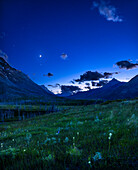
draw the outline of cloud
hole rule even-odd
[[[104,1],[106,0],[101,0],[98,2],[99,1],[94,1],[93,4],[93,8],[98,8],[98,10],[101,16],[102,14],[106,19],[108,21],[118,22],[122,22],[124,20],[117,15],[117,11],[115,7],[111,5],[108,5],[110,4]]]
[[[102,86],[103,86],[108,83],[108,80],[101,80],[98,82],[93,82],[95,81],[90,82],[92,83],[92,86],[99,86],[97,87]]]
[[[47,85],[53,88],[61,87],[60,86],[60,84],[56,83],[58,84],[52,85]]]
[[[91,89],[90,84],[91,83],[86,83],[84,84],[88,86],[84,87],[89,90]]]
[[[79,80],[81,79],[75,79],[72,81],[77,82],[80,84],[83,83]]]
[[[104,78],[108,78],[112,77],[113,74],[119,74],[119,72],[110,73],[108,72],[104,72]]]
[[[100,81],[95,85],[98,86],[103,86],[109,82],[106,80],[102,80]]]
[[[84,83],[88,86],[90,86],[90,83]]]
[[[68,56],[67,54],[63,53],[62,55],[61,53],[61,58],[65,60]]]
[[[105,72],[104,75],[105,78],[107,78],[111,77],[114,73]]]
[[[8,57],[6,53],[1,50],[0,51],[0,57],[1,57],[5,60],[7,61],[8,59]]]
[[[49,87],[56,88],[57,86],[52,85],[48,85]]]
[[[68,86],[64,85],[59,86],[61,87],[61,90],[62,94],[68,93],[68,94],[72,95],[72,94],[77,92],[81,90],[78,86],[71,86],[73,85],[70,86],[66,85]]]
[[[49,74],[43,74],[43,76],[52,77],[54,75],[51,73],[47,73]]]
[[[91,90],[91,87],[87,86],[86,85],[85,89]]]
[[[70,83],[75,84],[74,80],[73,80],[71,81],[70,82]]]
[[[95,72],[89,71],[85,72],[82,76],[81,74],[79,79],[74,79],[73,81],[80,83],[87,81],[94,81],[98,80],[102,78],[109,79],[107,78],[112,77],[113,74],[119,74],[119,72],[109,73],[111,72],[104,72],[103,74],[96,71]],[[95,83],[93,83],[92,86],[95,86]]]
[[[137,67],[138,66],[137,62],[136,64],[129,62],[131,61],[123,60],[125,61],[120,61],[116,63],[117,67],[118,65],[120,69],[124,69],[122,68],[129,70]]]
[[[88,71],[82,75],[80,75],[80,79],[73,80],[76,82],[81,82],[95,80],[99,80],[100,78],[104,78],[104,74],[103,76],[102,74],[97,72],[98,71],[94,72]]]
[[[86,83],[84,84],[88,86],[84,87],[89,90],[91,89],[90,84],[91,83]]]
[[[91,84],[92,82],[92,86],[96,86],[97,83],[92,81]]]
[[[65,94],[68,95],[68,96],[73,94],[81,90],[78,86],[76,86],[70,85],[72,86],[68,85],[61,85],[57,83],[54,85],[47,85],[50,87],[55,88],[60,87],[61,90],[61,94]]]
[[[55,85],[60,87],[60,84],[59,83],[55,83],[57,84]]]

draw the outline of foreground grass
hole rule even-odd
[[[137,138],[137,110],[138,106],[137,101],[126,101],[118,103],[110,103],[106,105],[97,105],[81,106],[65,107],[61,112],[40,116],[22,121],[7,122],[0,124],[0,164],[2,169],[78,169],[123,169],[121,168],[130,169],[135,169],[137,166]]]

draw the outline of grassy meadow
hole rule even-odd
[[[137,149],[138,145],[137,126],[138,104],[137,100],[131,100],[129,101],[120,101],[111,103],[76,106],[58,106],[59,111],[26,119],[19,121],[17,120],[0,122],[0,161],[1,169],[14,170],[28,170],[32,169],[34,170],[38,169],[51,170],[79,170],[87,169],[85,170],[94,169],[138,169],[138,163],[137,159],[138,153]],[[32,105],[30,106],[22,105],[20,108],[25,109],[39,110],[40,106]],[[0,107],[1,108],[15,109],[17,106],[7,106],[5,105]],[[42,105],[41,108],[43,111],[46,105]]]

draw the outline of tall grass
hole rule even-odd
[[[37,116],[38,117],[29,118],[24,120],[18,121],[7,122],[0,124],[0,164],[2,169],[70,169],[68,170],[77,169],[137,169],[137,140],[138,140],[137,133],[137,109],[138,107],[137,100],[127,101],[128,102],[123,101],[110,103],[103,105],[98,104],[85,106],[59,106],[59,112],[54,112],[50,114]],[[45,109],[45,105],[41,105],[41,109]],[[32,111],[33,109],[38,106],[31,106]],[[27,106],[20,106],[23,107],[27,110]]]

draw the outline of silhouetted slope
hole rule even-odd
[[[40,87],[44,89],[47,93],[51,94],[55,94],[53,93],[49,90],[48,89],[48,88],[43,85],[40,85]]]
[[[113,91],[110,95],[111,96],[107,96],[108,99],[125,99],[125,98],[129,99],[133,98],[138,97],[138,75],[136,75],[136,76],[131,79],[131,80],[120,87],[119,87]]]
[[[53,94],[48,93],[41,87],[35,83],[26,75],[20,71],[16,69],[11,67],[4,59],[0,57],[0,92],[0,97],[4,97],[8,98],[15,97],[28,97],[30,96],[34,97],[38,97],[42,96],[48,98],[52,98],[56,96]]]

